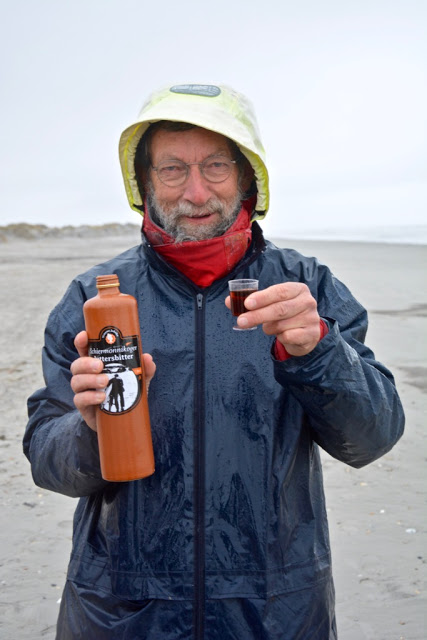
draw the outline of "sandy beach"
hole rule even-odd
[[[364,469],[355,470],[323,454],[325,486],[331,534],[340,640],[422,640],[427,637],[425,620],[426,602],[426,524],[425,501],[427,490],[425,479],[427,395],[427,281],[427,245],[292,241],[276,243],[316,256],[330,266],[336,277],[344,281],[354,294],[369,309],[370,321],[367,342],[378,358],[394,372],[406,413],[407,422],[405,436],[388,455]],[[77,501],[37,488],[32,481],[29,464],[22,452],[22,438],[26,422],[26,398],[43,383],[40,362],[44,328],[49,312],[62,296],[73,276],[139,242],[137,227],[122,234],[108,234],[97,240],[93,234],[22,239],[3,236],[0,240],[0,275],[2,298],[3,345],[1,362],[0,491],[3,524],[0,535],[0,637],[4,640],[52,640],[55,636],[55,625],[71,547],[72,517]]]

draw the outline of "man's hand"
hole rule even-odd
[[[294,282],[287,282],[268,287],[252,294],[246,299],[244,304],[248,311],[238,317],[237,323],[243,329],[252,327],[261,324],[264,331],[267,335],[275,335],[291,356],[302,356],[311,352],[319,342],[320,336],[320,319],[317,309],[317,303],[306,284]],[[226,306],[230,309],[230,297],[226,298]]]
[[[80,357],[73,362],[70,369],[72,374],[71,387],[75,394],[74,403],[76,407],[89,427],[96,431],[96,409],[97,405],[101,404],[105,398],[105,394],[103,390],[107,385],[109,380],[108,375],[102,373],[104,364],[101,360],[88,356],[88,337],[86,331],[81,331],[75,338],[74,343]],[[155,373],[156,366],[150,354],[143,354],[143,364],[146,375],[147,388]]]

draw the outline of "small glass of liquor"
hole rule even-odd
[[[239,315],[247,310],[244,304],[245,299],[252,293],[258,290],[258,280],[250,279],[238,279],[229,281],[229,285],[232,315],[237,318]],[[234,324],[232,329],[240,331],[247,331],[256,329],[257,327],[251,327],[247,329],[243,329],[235,324]]]

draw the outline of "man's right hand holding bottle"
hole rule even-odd
[[[73,362],[70,369],[72,374],[71,387],[75,394],[74,403],[88,426],[95,431],[97,430],[96,423],[96,408],[105,400],[105,394],[103,390],[107,385],[109,380],[108,375],[102,373],[104,365],[101,360],[88,356],[88,336],[86,331],[81,331],[75,338],[74,343],[80,357]],[[156,371],[156,366],[150,354],[143,353],[143,365],[145,370],[147,389]]]

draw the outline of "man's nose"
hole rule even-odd
[[[212,194],[209,187],[209,182],[205,179],[201,173],[199,165],[193,165],[189,167],[189,174],[184,186],[183,198],[197,206],[202,206],[208,201]]]

